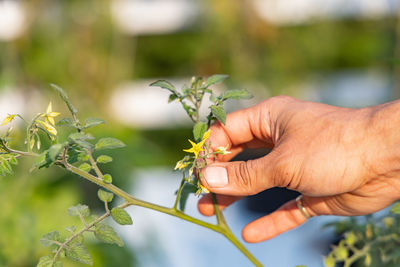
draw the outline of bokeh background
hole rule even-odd
[[[91,116],[104,118],[108,124],[92,129],[95,136],[114,136],[127,143],[127,148],[112,153],[115,160],[105,171],[112,173],[116,184],[147,199],[166,204],[171,202],[180,178],[170,170],[183,155],[182,149],[191,135],[190,124],[177,104],[167,105],[167,93],[147,85],[162,77],[182,86],[194,75],[206,76],[218,73],[229,74],[230,78],[219,89],[247,88],[256,96],[253,100],[226,105],[230,111],[251,105],[273,95],[284,94],[307,100],[318,101],[341,106],[358,107],[377,104],[400,97],[400,39],[399,0],[201,0],[28,0],[0,0],[0,120],[12,112],[28,117],[45,109],[49,101],[53,102],[54,110],[68,112],[48,84],[54,83],[64,88],[79,110],[82,118]],[[56,168],[29,174],[31,161],[23,160],[15,175],[0,179],[0,266],[35,266],[38,258],[48,252],[38,241],[44,233],[69,226],[75,221],[66,214],[67,208],[80,202],[90,205],[94,210],[102,208],[96,198],[96,187]],[[138,209],[131,209],[136,226],[119,230],[128,245],[123,249],[90,241],[90,249],[96,266],[220,266],[228,263],[232,266],[247,266],[248,262],[222,239],[190,225]],[[314,221],[308,226],[265,244],[248,246],[268,266],[292,266],[296,263],[322,267],[322,258],[335,236],[319,228],[324,222]],[[227,211],[228,220],[232,222],[236,234],[240,235],[240,228],[254,218],[262,215],[272,207],[258,198],[242,201]],[[15,138],[23,143],[22,132],[16,129]],[[195,214],[195,199],[191,199],[189,210]],[[273,198],[280,203],[284,200],[275,192]],[[254,151],[245,155],[251,157],[264,152]],[[81,266],[66,260],[64,266]]]

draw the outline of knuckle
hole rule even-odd
[[[242,161],[237,163],[234,169],[234,175],[237,179],[236,180],[237,186],[249,193],[253,193],[253,184],[252,177],[250,173],[250,170],[252,166],[252,161]]]

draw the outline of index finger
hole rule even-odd
[[[209,140],[211,141],[211,147],[214,151],[218,147],[224,147],[228,146],[228,148],[232,153],[227,156],[217,158],[222,161],[227,161],[247,147],[253,148],[258,147],[262,147],[273,148],[273,141],[271,137],[270,120],[267,101],[265,101],[257,105],[249,108],[238,110],[227,115],[225,126],[219,122],[214,123],[210,128],[211,132]]]

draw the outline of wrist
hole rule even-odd
[[[387,180],[392,186],[392,182],[399,189],[396,199],[400,199],[400,100],[395,101],[372,107],[367,108],[367,121],[367,131],[365,132],[368,146],[368,156],[370,163],[371,171],[376,178],[382,178]]]

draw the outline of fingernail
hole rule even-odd
[[[210,188],[218,188],[226,186],[228,183],[228,177],[226,169],[223,167],[206,167],[204,171],[204,177],[207,183]]]

